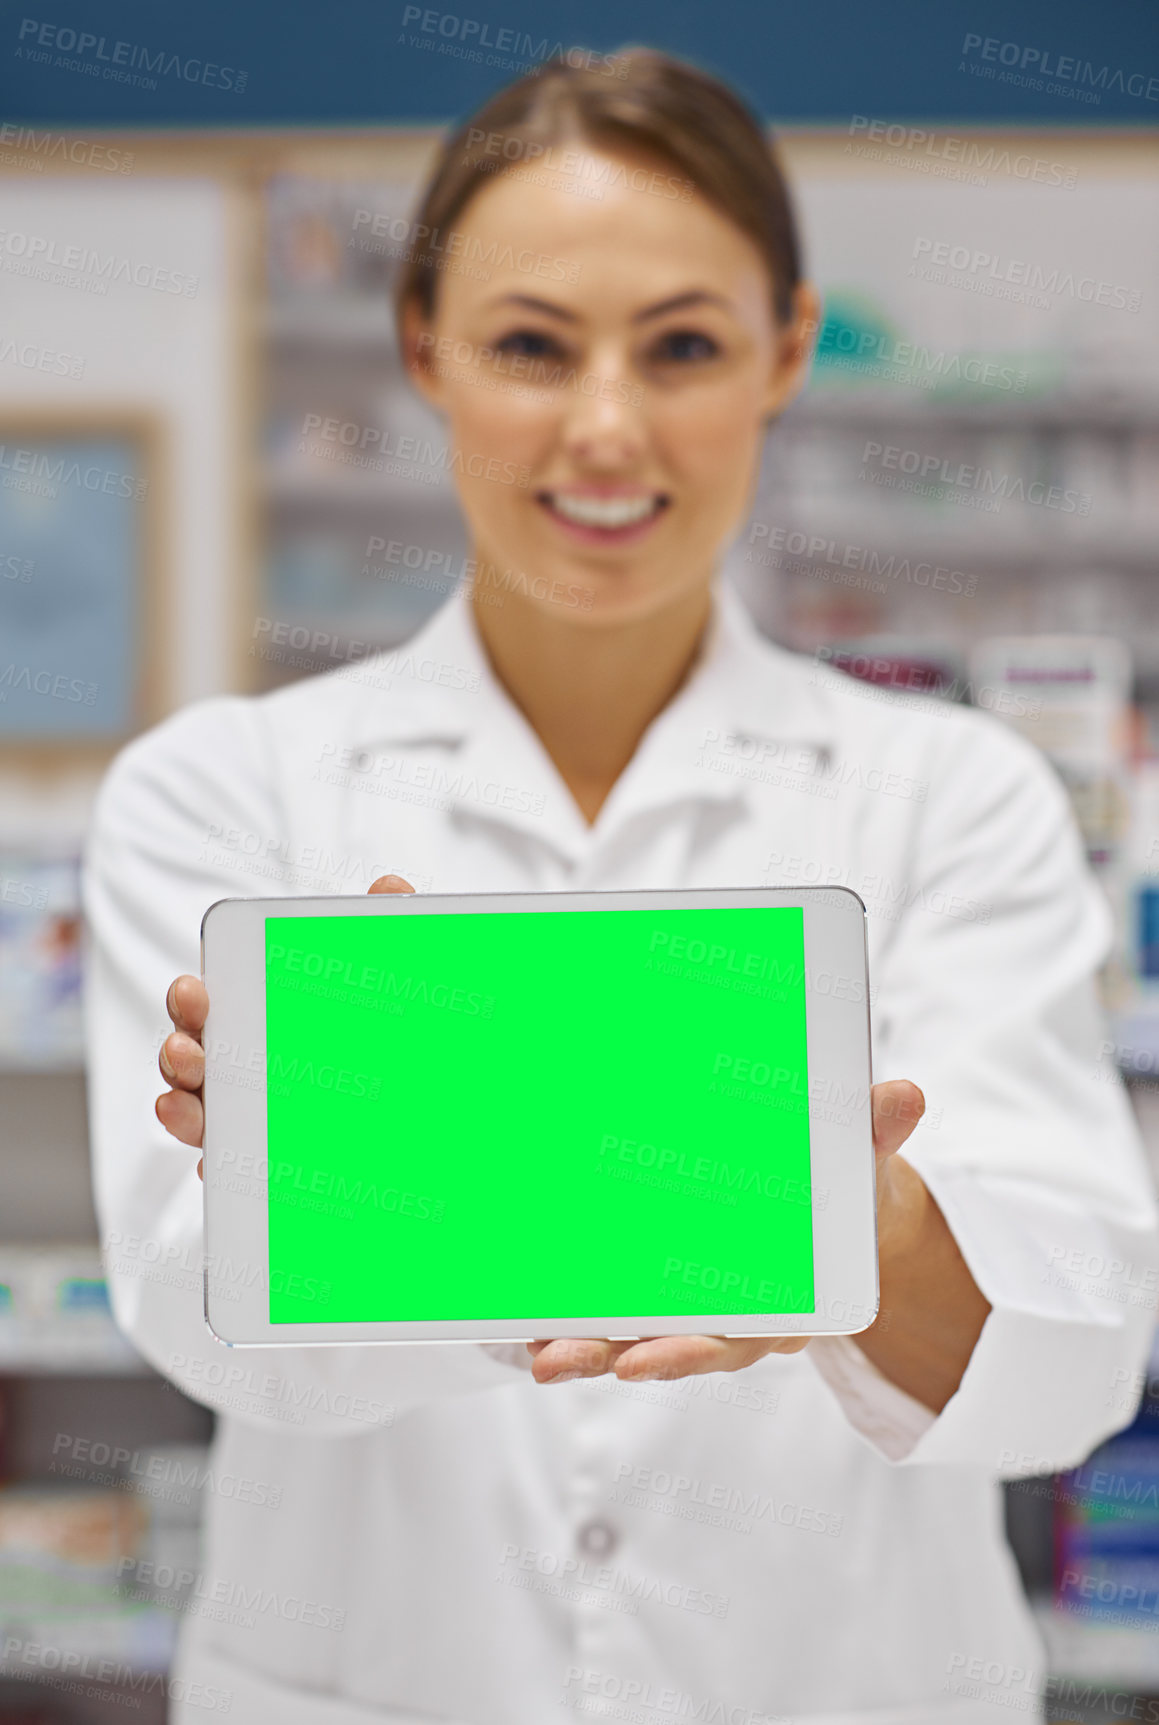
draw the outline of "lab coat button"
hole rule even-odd
[[[595,1519],[582,1524],[577,1533],[577,1543],[582,1551],[593,1556],[603,1556],[608,1554],[614,1549],[618,1539],[615,1529],[603,1520]]]

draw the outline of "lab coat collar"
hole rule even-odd
[[[835,726],[825,687],[831,676],[762,637],[733,588],[718,582],[702,650],[684,686],[653,721],[593,825],[589,827],[534,730],[496,678],[476,628],[467,590],[461,587],[411,641],[370,663],[389,674],[390,697],[384,699],[381,674],[367,677],[355,722],[355,748],[427,756],[446,804],[461,818],[496,821],[535,836],[574,861],[632,818],[676,804],[734,802],[746,806],[759,791],[742,763],[791,747],[822,763],[832,754]]]

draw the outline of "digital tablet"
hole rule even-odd
[[[871,1132],[869,1010],[864,904],[851,890],[808,888],[256,899],[218,901],[202,921],[203,974],[207,987],[204,1170],[207,1323],[221,1342],[246,1345],[849,1333],[868,1327],[877,1312],[875,1174]]]

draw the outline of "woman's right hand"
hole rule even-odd
[[[168,1133],[183,1144],[200,1148],[203,1142],[204,1116],[202,1095],[205,1061],[201,1037],[209,1007],[208,992],[199,978],[184,974],[173,981],[166,996],[166,1007],[174,1029],[161,1046],[158,1063],[160,1071],[169,1089],[156,1100],[155,1114]],[[379,878],[368,888],[370,893],[412,893],[415,889],[399,875],[387,875]],[[198,1176],[203,1178],[203,1159],[198,1162]]]

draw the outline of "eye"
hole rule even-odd
[[[517,354],[527,357],[542,357],[559,354],[560,350],[558,344],[550,334],[530,329],[514,331],[494,343],[497,351]]]
[[[720,346],[713,338],[700,331],[688,330],[671,330],[660,337],[652,350],[652,356],[658,363],[695,363],[713,359],[720,354]]]

